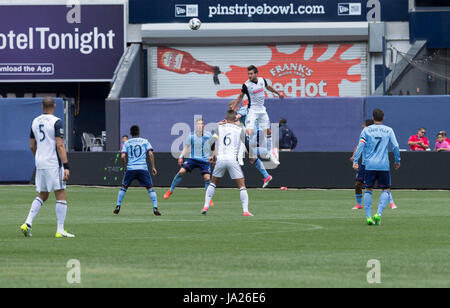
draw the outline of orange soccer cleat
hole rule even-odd
[[[169,199],[170,195],[171,197],[172,192],[169,190],[164,194],[163,198],[164,196],[164,199]]]

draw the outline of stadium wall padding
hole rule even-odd
[[[416,135],[419,128],[423,127],[427,129],[426,137],[429,139],[431,148],[433,151],[437,139],[436,135],[440,130],[444,130],[450,133],[450,96],[385,96],[381,97],[366,97],[365,118],[371,118],[373,109],[379,108],[383,110],[385,115],[385,124],[393,128],[401,149],[409,150],[408,140],[412,135]]]
[[[279,188],[283,186],[291,188],[319,188],[326,189],[330,188],[349,189],[353,188],[356,174],[349,160],[352,152],[281,152],[280,157],[280,166],[276,169],[268,171],[274,178],[268,187],[273,188]],[[401,152],[402,164],[400,169],[391,173],[393,189],[450,189],[450,183],[448,175],[450,174],[450,153],[426,152]],[[69,154],[71,169],[71,178],[68,184],[77,185],[120,186],[123,177],[122,164],[119,152],[74,152]],[[158,174],[152,177],[154,185],[158,187],[169,187],[173,178],[179,169],[177,162],[170,153],[155,153],[156,166]],[[262,187],[263,182],[262,177],[256,169],[245,159],[245,164],[243,168],[247,187],[254,188]],[[179,187],[204,187],[202,178],[199,170],[195,170],[190,174],[185,175]],[[226,174],[218,187],[235,187],[235,183]],[[393,155],[391,155],[391,165],[393,162]],[[136,182],[132,186],[138,186]]]
[[[277,123],[281,117],[286,118],[289,126],[294,132],[298,139],[297,151],[352,151],[358,139],[364,114],[364,98],[348,98],[324,97],[322,98],[300,98],[266,99],[266,107],[272,123]],[[202,115],[206,123],[215,123],[225,118],[225,114],[228,107],[229,99],[201,99],[197,98],[177,99],[157,99],[126,98],[121,100],[120,107],[120,135],[129,134],[129,128],[135,124],[140,126],[142,136],[148,139],[157,152],[171,152],[171,143],[181,135],[176,129],[172,136],[172,128],[175,123],[185,123],[192,131],[194,124],[194,115]]]
[[[2,132],[2,145],[0,149],[0,182],[21,182],[28,183],[33,173],[35,165],[33,156],[30,150],[30,131],[32,122],[34,118],[42,114],[42,98],[23,98],[18,99],[0,99],[0,132]],[[59,98],[55,99],[57,106],[55,115],[64,121],[64,107],[63,100]]]

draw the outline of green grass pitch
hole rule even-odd
[[[354,204],[354,193],[350,190],[249,190],[250,210],[255,217],[242,217],[238,190],[217,188],[214,203],[206,217],[200,215],[205,192],[200,189],[177,189],[168,202],[161,197],[166,189],[156,189],[162,217],[153,216],[150,198],[143,188],[129,188],[119,217],[113,215],[118,189],[68,186],[68,214],[65,228],[76,235],[76,239],[55,239],[56,224],[54,195],[47,201],[34,222],[32,238],[25,238],[19,230],[27,215],[35,193],[33,186],[0,186],[0,287],[229,287],[233,288],[300,287],[450,287],[450,191],[394,191],[393,195],[398,207],[396,211],[387,207],[380,226],[366,226],[363,210],[351,211]],[[81,266],[81,284],[69,284],[66,279],[67,271],[66,265],[69,259],[79,259]],[[366,276],[371,269],[366,266],[370,259],[380,260],[381,269],[381,284],[368,284]],[[374,194],[374,203],[377,208],[379,192]]]

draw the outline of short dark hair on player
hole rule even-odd
[[[384,112],[380,109],[375,109],[373,112],[373,120],[376,121],[383,121],[384,119]]]
[[[279,121],[279,125],[286,125],[287,124],[287,120],[285,118],[281,118]]]
[[[374,121],[372,119],[369,119],[365,120],[365,125],[366,127],[370,126],[374,124]]]
[[[249,70],[247,71],[253,71],[256,75],[258,72],[258,70],[256,66],[252,65],[250,65],[247,69]]]
[[[50,109],[54,108],[54,106],[55,102],[53,98],[49,97],[45,97],[43,100],[42,105],[44,109]]]
[[[130,133],[132,137],[139,136],[140,132],[139,126],[135,125],[133,125],[132,127],[131,125],[130,132]]]
[[[233,121],[233,123],[236,119],[236,115],[237,115],[236,111],[232,110],[228,110],[226,114],[226,120],[229,121]]]

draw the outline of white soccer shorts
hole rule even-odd
[[[240,165],[239,165],[238,161],[234,160],[218,160],[216,164],[212,175],[217,178],[222,178],[224,175],[226,171],[228,171],[230,175],[231,179],[235,180],[236,179],[244,178],[244,175]]]
[[[255,112],[250,109],[246,117],[246,121],[245,125],[247,129],[255,129],[255,125],[257,122],[259,130],[260,129],[265,130],[269,128],[270,128],[270,121],[267,112]]]
[[[37,192],[49,192],[54,191],[61,190],[66,188],[66,183],[63,179],[64,175],[64,167],[59,168],[45,169],[37,169],[35,179],[36,188]]]

